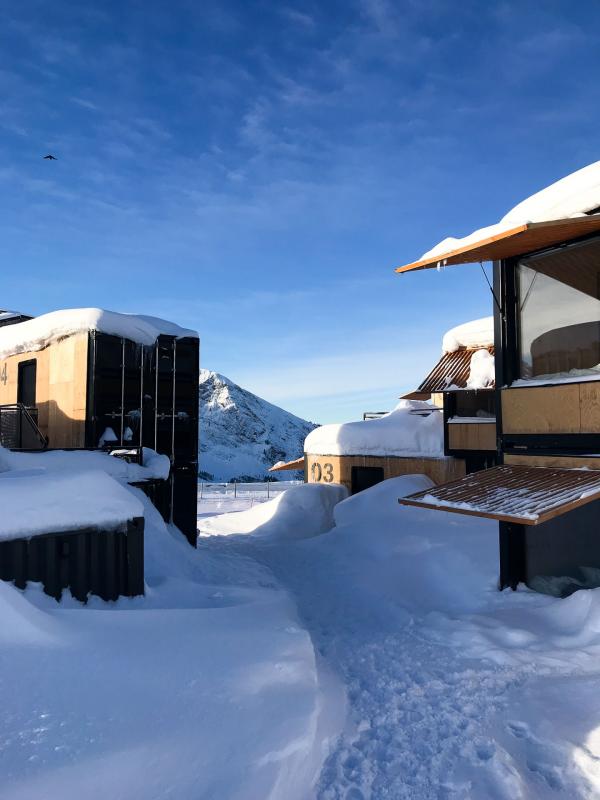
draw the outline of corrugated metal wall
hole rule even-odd
[[[60,601],[63,589],[69,588],[74,597],[85,602],[89,594],[100,596],[103,600],[114,600],[121,596],[132,596],[144,594],[144,518],[134,518],[121,530],[105,531],[94,529],[49,534],[27,539],[17,539],[0,543],[0,576],[2,580],[12,581],[20,588],[24,588],[29,581],[41,582],[46,593]]]

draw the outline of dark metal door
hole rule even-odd
[[[352,494],[362,491],[371,487],[384,480],[384,471],[382,467],[352,467],[351,472],[351,480]]]
[[[19,363],[18,368],[18,380],[17,401],[28,407],[35,407],[36,403],[36,383],[37,363],[34,359]]]

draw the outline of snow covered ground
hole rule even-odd
[[[32,584],[23,592],[0,580],[0,795],[3,800],[59,800],[202,798],[213,800],[283,797],[302,800],[320,772],[325,744],[339,729],[344,700],[341,688],[325,667],[320,667],[308,632],[299,624],[293,600],[259,561],[226,552],[195,552],[175,529],[167,526],[141,491],[127,485],[124,476],[122,491],[144,511],[146,596],[107,603],[92,597],[86,607],[65,594],[60,605]],[[128,466],[107,455],[96,454],[87,473],[79,453],[47,454],[7,459],[20,481],[45,479],[45,483],[64,475],[96,476],[101,468],[111,471]],[[1,473],[5,482],[15,484],[10,471]],[[331,506],[326,528],[333,523]]]
[[[397,506],[397,496],[429,486],[426,477],[395,478],[338,504],[334,509],[335,527],[322,535],[290,540],[285,533],[299,523],[290,507],[254,510],[202,522],[201,554],[229,552],[231,558],[248,558],[263,565],[295,601],[302,626],[309,632],[317,656],[344,685],[348,706],[343,730],[325,761],[316,786],[303,796],[327,799],[396,798],[594,798],[600,794],[600,590],[579,592],[562,601],[527,590],[496,592],[498,548],[495,522]]]
[[[160,517],[139,490],[127,489],[145,507],[147,596],[107,604],[93,598],[86,607],[68,597],[59,606],[34,586],[23,593],[0,581],[0,716],[0,778],[3,798],[115,798],[227,800],[324,800],[542,798],[595,798],[600,792],[600,590],[577,592],[564,601],[527,590],[496,592],[498,533],[494,522],[398,506],[397,497],[432,485],[425,476],[404,476],[347,499],[337,486],[298,485],[274,499],[234,513],[199,519],[202,534],[195,552]]]

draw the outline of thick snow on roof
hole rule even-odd
[[[453,352],[461,348],[474,349],[478,347],[486,347],[494,344],[494,331],[493,316],[489,316],[462,324],[451,329],[443,336],[442,349],[444,353]]]
[[[442,414],[429,403],[417,401],[401,400],[397,407],[390,413],[377,419],[338,424],[325,425],[312,431],[305,440],[305,452],[317,455],[361,455],[419,457],[442,457],[444,454]]]
[[[170,466],[169,456],[159,454],[149,448],[143,448],[143,466],[101,451],[81,450],[70,451],[64,450],[54,450],[30,452],[11,451],[0,446],[0,475],[7,470],[34,470],[38,472],[67,472],[79,474],[85,471],[96,471],[100,470],[123,483],[130,483],[156,479],[165,479],[169,476]]]
[[[96,308],[79,308],[62,310],[48,313],[24,322],[0,328],[0,359],[21,352],[29,352],[41,349],[54,340],[79,332],[93,330],[126,338],[138,343],[148,345],[153,344],[160,334],[178,337],[198,337],[198,332],[182,328],[171,322],[150,316],[119,313]]]
[[[495,360],[493,355],[486,349],[480,349],[474,351],[471,359],[469,376],[466,383],[466,389],[471,390],[477,390],[495,387]]]
[[[442,256],[449,252],[489,237],[495,236],[522,224],[582,216],[600,207],[600,160],[568,175],[522,201],[508,212],[498,223],[477,230],[463,238],[447,237],[434,247],[422,255],[419,260],[424,260],[438,255]]]
[[[0,473],[0,541],[88,527],[103,528],[117,528],[129,519],[144,515],[142,503],[132,493],[103,471],[90,471],[77,474],[45,473],[35,470],[17,470]]]

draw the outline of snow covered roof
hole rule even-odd
[[[0,518],[0,541],[92,527],[115,529],[130,519],[143,516],[143,507],[138,498],[102,470],[93,470],[80,473],[46,473],[40,470],[26,469],[0,473],[0,504],[2,511]]]
[[[463,263],[508,257],[585,235],[600,229],[600,214],[592,213],[600,209],[600,160],[563,178],[521,202],[512,209],[497,223],[477,230],[462,238],[448,237],[422,255],[419,260],[397,270],[404,271],[449,263]]]
[[[444,453],[442,414],[432,404],[417,401],[401,400],[397,407],[391,412],[379,418],[340,424],[325,425],[317,428],[308,435],[305,441],[305,452],[317,455],[365,455],[411,457],[443,457]]]
[[[144,345],[152,345],[160,335],[198,338],[198,332],[182,328],[172,322],[149,316],[113,312],[97,308],[81,308],[54,311],[26,321],[0,328],[0,359],[18,353],[39,350],[56,340],[79,332],[92,330],[122,337]]]
[[[462,348],[469,349],[476,349],[482,347],[488,347],[494,344],[494,322],[493,315],[483,318],[464,323],[451,329],[444,334],[442,344],[442,349],[444,353],[454,352]]]

